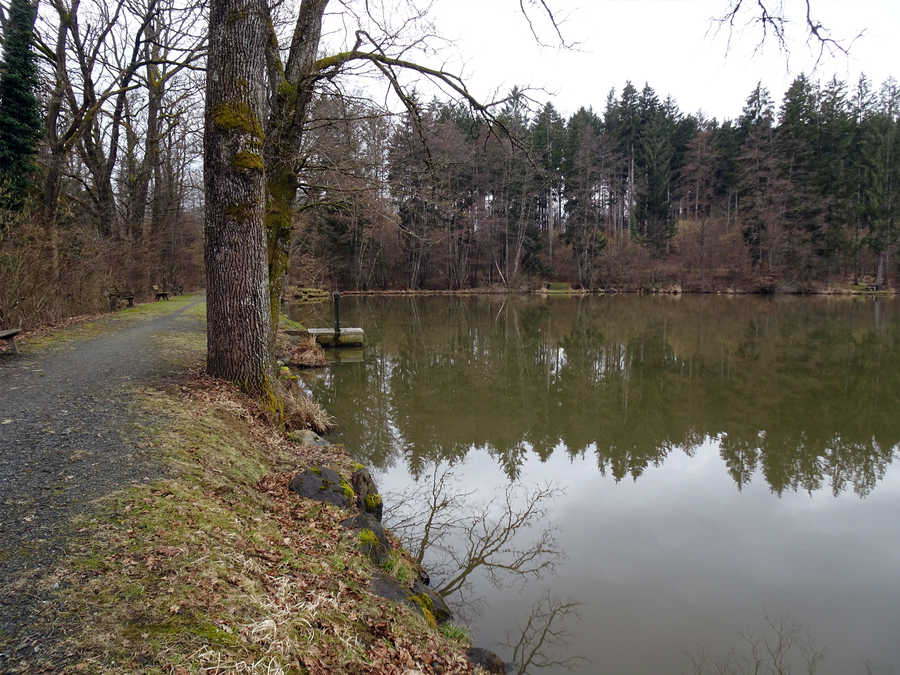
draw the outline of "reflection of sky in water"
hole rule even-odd
[[[314,395],[338,419],[337,437],[364,462],[382,469],[376,477],[383,492],[399,491],[410,484],[409,466],[420,470],[436,457],[455,458],[462,490],[475,490],[482,501],[501,493],[511,475],[531,484],[550,480],[567,490],[550,511],[566,556],[555,577],[498,592],[480,579],[475,583],[489,610],[472,622],[478,644],[494,648],[526,618],[530,607],[548,587],[557,599],[581,601],[580,620],[570,623],[572,651],[593,660],[582,672],[689,672],[688,652],[723,659],[731,647],[742,652],[741,634],[763,635],[766,615],[798,622],[826,652],[824,673],[864,672],[863,662],[900,669],[900,472],[895,463],[900,438],[900,303],[894,301],[692,297],[680,298],[581,298],[577,299],[362,299],[346,302],[348,322],[366,327],[366,363],[333,366],[323,375],[309,375]]]
[[[687,672],[688,652],[724,658],[731,648],[742,650],[742,633],[765,634],[765,616],[797,622],[827,654],[821,673],[863,672],[866,660],[877,667],[900,664],[900,471],[890,469],[875,491],[864,500],[849,492],[835,497],[827,486],[812,493],[788,492],[778,498],[758,476],[740,492],[726,474],[716,441],[709,439],[690,457],[678,450],[670,454],[661,468],[649,467],[638,480],[615,481],[596,472],[590,451],[585,458],[571,460],[565,452],[555,452],[546,463],[529,453],[522,470],[522,483],[544,481],[549,476],[567,492],[552,505],[550,518],[566,556],[555,576],[531,583],[522,593],[514,586],[497,591],[482,579],[476,579],[476,595],[484,595],[487,611],[472,623],[478,644],[499,645],[521,622],[546,587],[556,598],[581,601],[580,619],[569,623],[571,651],[592,660],[581,672]],[[501,492],[507,480],[494,458],[473,448],[457,472],[465,489],[487,496]],[[397,466],[375,478],[385,493],[404,489],[413,479]]]

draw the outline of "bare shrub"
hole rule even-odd
[[[282,399],[284,403],[284,416],[286,427],[290,429],[311,429],[318,433],[326,433],[333,429],[334,425],[331,418],[324,409],[296,387],[290,387],[285,390]]]

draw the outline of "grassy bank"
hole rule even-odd
[[[195,331],[165,335],[166,344],[188,368],[179,380],[133,390],[134,412],[142,427],[134,432],[151,448],[163,466],[163,478],[130,486],[106,497],[73,525],[68,557],[40,580],[37,592],[51,598],[40,620],[52,638],[36,663],[25,664],[24,670],[60,670],[60,663],[75,664],[68,669],[83,672],[309,672],[468,672],[465,638],[452,628],[432,628],[419,613],[368,592],[370,581],[376,573],[408,581],[414,569],[398,547],[384,567],[376,567],[361,550],[360,534],[339,525],[350,514],[344,509],[303,499],[287,489],[292,475],[306,467],[331,466],[348,476],[353,467],[343,447],[302,445],[268,423],[263,409],[228,385],[207,377],[201,371],[204,344]],[[81,337],[105,328],[87,322],[73,330]],[[55,333],[42,338],[44,346],[76,339]],[[151,306],[131,313],[163,311]],[[199,316],[202,304],[188,310]]]

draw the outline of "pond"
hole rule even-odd
[[[803,673],[896,672],[900,665],[900,409],[900,300],[879,298],[589,296],[585,297],[480,296],[472,297],[343,297],[342,324],[366,329],[367,348],[335,355],[329,368],[305,376],[308,387],[339,423],[335,435],[360,461],[374,468],[378,484],[401,508],[393,514],[400,530],[420,539],[432,488],[443,480],[447,538],[434,535],[423,560],[437,571],[436,587],[450,579],[472,540],[534,503],[534,512],[494,552],[498,567],[475,567],[452,596],[476,643],[531,672],[754,672],[755,664]],[[294,316],[310,325],[329,325],[331,306],[296,307]],[[517,574],[501,569],[518,555],[533,555]]]

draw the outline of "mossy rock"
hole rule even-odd
[[[365,546],[375,546],[377,543],[377,538],[373,531],[373,530],[365,528],[359,531],[359,539],[361,544]]]
[[[364,502],[366,512],[371,513],[378,519],[380,520],[383,512],[383,501],[379,493],[374,493],[366,495]]]
[[[355,500],[355,495],[349,483],[335,470],[324,467],[313,467],[301,473],[295,475],[288,488],[306,498],[329,503],[340,507],[349,509],[353,507]]]
[[[361,513],[354,517],[345,520],[340,524],[349,529],[358,530],[359,547],[362,552],[370,557],[373,563],[381,567],[388,562],[392,549],[382,525],[373,515],[366,513]]]
[[[418,599],[417,601],[430,611],[438,624],[443,624],[453,618],[452,612],[441,594],[420,581],[416,581],[412,588],[413,596]]]
[[[427,624],[432,628],[437,628],[438,624],[436,618],[431,610],[430,606],[429,597],[422,595],[410,595],[407,599],[407,605],[418,611],[422,616]]]
[[[372,514],[379,522],[382,520],[383,510],[383,502],[376,485],[368,470],[362,467],[355,469],[351,477],[351,483],[354,491],[357,497],[357,506],[361,511]]]
[[[422,616],[425,621],[433,628],[446,623],[452,619],[452,613],[441,595],[435,591],[421,583],[417,582],[412,587],[382,573],[376,573],[372,578],[369,589],[372,593],[385,599],[404,604]]]

